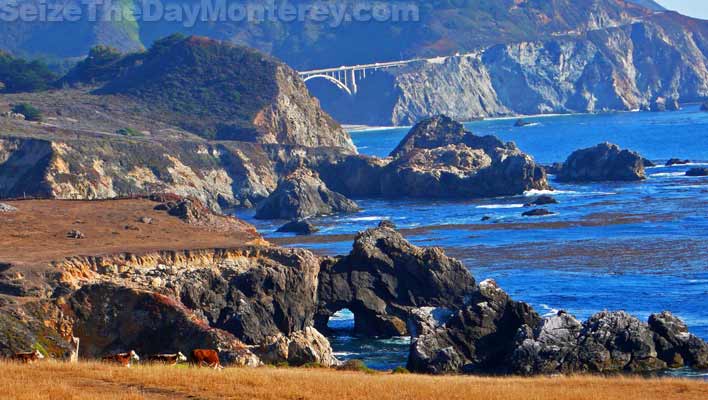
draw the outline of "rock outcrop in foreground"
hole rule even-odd
[[[594,147],[577,151],[570,155],[557,175],[558,180],[564,182],[622,181],[640,181],[646,179],[644,160],[638,153],[627,150],[622,150],[616,145],[608,143],[603,143]]]
[[[687,366],[699,369],[708,368],[708,343],[690,334],[684,322],[667,312],[651,315],[648,325],[625,312],[600,312],[583,323],[564,312],[543,320],[526,304],[513,301],[491,281],[480,283],[480,292],[469,305],[455,313],[444,325],[428,331],[413,339],[407,368],[413,371],[436,374],[453,373],[482,373],[527,375],[584,373],[651,372]]]
[[[440,327],[425,331],[413,339],[407,368],[412,371],[435,374],[458,373],[500,373],[506,370],[509,357],[513,351],[516,333],[522,326],[529,325],[536,326],[540,321],[540,317],[528,304],[514,301],[492,281],[484,281],[479,286],[475,294],[465,306],[459,309]]]
[[[423,249],[412,245],[388,224],[358,234],[351,252],[348,256],[324,262],[319,277],[318,295],[319,303],[315,326],[321,330],[326,329],[327,322],[334,313],[345,308],[351,310],[355,317],[355,331],[363,335],[379,337],[403,336],[408,333],[407,321],[411,310],[421,307],[437,307],[454,308],[462,305],[474,291],[474,279],[461,262],[446,256],[440,248]]]
[[[412,336],[408,366],[414,372],[432,373],[519,374],[523,375],[588,372],[647,372],[678,367],[708,368],[708,344],[690,333],[684,322],[667,312],[653,315],[647,324],[623,312],[601,312],[582,323],[565,312],[544,320],[527,304],[512,299],[490,279],[477,285],[473,276],[462,263],[445,255],[441,249],[413,247],[388,221],[357,236],[350,254],[340,258],[320,257],[307,250],[279,248],[263,242],[251,228],[232,218],[213,216],[207,208],[192,200],[165,195],[147,199],[118,200],[114,202],[66,202],[52,223],[76,223],[76,212],[82,213],[81,229],[89,233],[83,243],[83,251],[106,255],[104,235],[124,241],[125,251],[103,256],[76,256],[74,246],[45,242],[41,251],[13,252],[7,248],[0,249],[0,258],[13,261],[0,263],[0,353],[7,355],[40,347],[51,358],[68,359],[71,355],[70,339],[77,336],[81,341],[80,357],[92,359],[113,353],[135,350],[143,354],[174,352],[188,353],[195,348],[217,348],[224,363],[247,366],[271,363],[338,365],[330,345],[323,333],[332,314],[346,308],[354,313],[356,334],[366,337]],[[35,218],[45,206],[54,211],[61,208],[63,202],[29,201],[12,203],[19,210],[3,217],[7,224],[29,224],[33,228],[51,229]],[[151,240],[166,240],[188,231],[200,248],[179,241],[186,250],[153,250]],[[114,215],[117,209],[146,225],[142,229],[164,237],[139,236],[137,242],[130,239],[137,228]],[[204,236],[217,243],[236,243],[230,247],[219,249],[201,247]],[[216,242],[234,237],[240,232],[245,242]],[[125,234],[112,235],[120,229],[115,224],[125,227]]]
[[[516,347],[511,358],[512,372],[520,374],[539,374],[597,372],[648,372],[661,370],[669,367],[674,368],[689,366],[699,369],[708,368],[708,345],[702,340],[688,333],[688,329],[682,321],[668,312],[652,315],[647,324],[624,312],[608,312],[604,311],[595,315],[582,324],[572,316],[563,312],[544,321],[535,327],[526,325],[519,331]]]

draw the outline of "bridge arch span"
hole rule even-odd
[[[310,75],[304,78],[304,83],[314,79],[319,78],[325,79],[332,83],[342,90],[349,94],[351,96],[353,94],[349,87],[342,82],[335,78],[331,76],[323,74],[317,74],[313,75]]]

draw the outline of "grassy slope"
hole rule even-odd
[[[369,374],[323,370],[262,368],[258,369],[229,369],[220,372],[203,369],[159,367],[136,367],[129,369],[100,364],[64,364],[50,361],[34,365],[0,364],[0,387],[4,387],[3,398],[16,399],[52,399],[61,398],[84,399],[185,399],[189,398],[212,399],[222,398],[241,399],[307,399],[338,400],[361,399],[391,400],[412,399],[467,399],[508,400],[512,399],[537,400],[567,399],[572,400],[627,399],[702,400],[708,398],[708,383],[683,380],[648,380],[636,378],[571,377],[515,378],[437,377],[411,375]]]

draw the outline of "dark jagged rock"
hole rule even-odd
[[[540,318],[530,306],[524,303],[514,301],[492,281],[484,281],[479,286],[479,291],[475,293],[465,307],[460,309],[442,326],[413,339],[407,368],[414,372],[438,374],[451,373],[500,373],[509,371],[508,361],[513,351],[517,331],[523,326],[535,327],[541,322]]]
[[[690,160],[686,160],[675,158],[671,158],[673,159],[668,160],[666,164],[664,165],[668,167],[678,165],[685,165],[691,163],[691,161]]]
[[[442,115],[424,120],[416,124],[396,148],[391,152],[390,156],[396,158],[409,153],[415,149],[433,149],[461,143],[467,134],[463,125],[449,117]]]
[[[527,326],[521,328],[517,337],[516,347],[511,358],[511,365],[514,373],[527,375],[542,374],[596,372],[606,373],[627,372],[650,372],[662,370],[668,367],[677,368],[687,366],[702,368],[708,367],[708,344],[690,333],[684,322],[667,312],[652,315],[647,324],[624,312],[600,312],[582,324],[572,316],[562,311],[557,316],[546,319],[543,323],[534,328]]]
[[[686,176],[693,177],[701,177],[708,176],[708,168],[702,167],[700,168],[693,168],[686,172]]]
[[[525,207],[538,206],[557,204],[559,203],[554,197],[546,195],[543,195],[538,197],[531,202],[526,204]]]
[[[393,229],[385,226],[366,231],[357,236],[352,252],[348,256],[325,263],[320,271],[318,292],[319,304],[315,327],[326,331],[329,318],[338,311],[345,308],[354,312],[356,333],[372,336],[401,336],[407,333],[407,320],[411,309],[422,307],[435,307],[458,308],[475,290],[474,279],[462,263],[446,256],[440,248],[423,249],[412,245]]]
[[[298,235],[310,235],[317,232],[319,229],[311,223],[303,220],[297,221],[292,221],[284,225],[277,230],[277,232],[282,233],[294,233]]]
[[[542,209],[536,209],[528,211],[523,213],[522,216],[527,217],[537,217],[553,215],[556,213],[550,211],[546,209],[540,208]]]
[[[557,177],[559,181],[568,182],[620,181],[638,181],[646,179],[643,158],[639,154],[626,150],[621,150],[616,144],[604,143],[591,148],[576,151],[566,161]]]
[[[379,223],[379,228],[385,228],[389,229],[396,230],[397,228],[396,224],[393,221],[389,220],[384,220]]]
[[[551,374],[560,372],[571,373],[579,369],[578,338],[583,327],[580,322],[571,315],[564,312],[560,312],[555,316],[546,319],[540,324],[534,328],[525,325],[519,330],[516,340],[516,347],[511,358],[511,368],[514,373],[523,375],[542,374]]]
[[[678,99],[674,97],[670,98],[658,97],[652,101],[650,106],[650,110],[654,112],[677,111],[681,109],[680,104]]]
[[[336,213],[347,213],[359,211],[359,207],[352,201],[340,194],[332,191],[322,182],[317,174],[304,168],[300,168],[282,180],[274,192],[257,207],[256,219],[306,219],[311,217]]]
[[[554,163],[553,164],[544,166],[544,168],[547,174],[554,175],[558,175],[561,171],[563,167],[563,163],[557,163]]]
[[[644,160],[643,158],[643,164],[645,168],[655,167],[657,166],[654,162],[650,160],[645,158]]]
[[[699,369],[708,369],[708,344],[704,341],[694,335],[690,334],[687,325],[681,320],[668,312],[651,315],[649,319],[649,325],[655,335],[654,338],[659,357],[667,363],[670,367],[677,368],[687,365]]]
[[[653,334],[647,325],[625,312],[602,312],[593,316],[585,322],[578,342],[580,362],[583,369],[594,372],[612,372],[629,371],[633,372],[654,371],[666,368],[666,363],[659,359],[653,339]]]
[[[519,119],[515,122],[514,127],[523,127],[535,124],[531,122],[528,122],[522,119]]]
[[[349,197],[426,198],[473,198],[518,195],[530,189],[544,190],[549,188],[545,173],[530,156],[523,153],[512,143],[504,143],[494,136],[479,137],[465,130],[463,125],[445,116],[436,116],[421,122],[414,127],[391,154],[390,158],[384,160],[372,157],[356,156],[323,157],[309,163],[309,167],[315,170],[330,189]]]
[[[222,348],[221,355],[224,362],[257,366],[259,360],[232,335],[224,331],[212,329],[209,325],[196,318],[183,305],[165,296],[107,284],[99,284],[82,288],[71,296],[67,302],[73,324],[73,334],[81,339],[80,353],[83,358],[99,358],[103,355],[133,350],[141,354],[154,354],[180,351],[186,354],[194,348]]]
[[[266,338],[280,334],[287,336],[312,326],[317,304],[317,277],[320,270],[320,259],[309,251],[294,249],[254,249],[243,249],[233,266],[225,265],[218,269],[199,269],[187,272],[173,283],[180,299],[188,308],[205,317],[211,326],[225,330],[233,334],[240,340],[248,344],[254,345],[262,343]]]
[[[522,152],[512,143],[505,144],[493,136],[479,137],[464,130],[463,125],[445,116],[437,116],[421,122],[415,126],[391,154],[395,159],[383,170],[380,183],[382,195],[386,197],[449,198],[467,198],[490,197],[506,195],[517,195],[532,189],[548,189],[548,182],[544,171],[527,155]]]
[[[177,217],[188,223],[196,223],[205,219],[207,215],[212,214],[210,210],[204,206],[201,202],[195,199],[186,198],[175,201],[169,201],[155,208],[167,211],[169,215]]]

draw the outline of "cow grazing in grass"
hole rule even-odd
[[[187,360],[186,356],[183,353],[179,352],[176,354],[161,354],[150,356],[148,358],[148,362],[169,365],[175,365],[186,362]]]
[[[12,356],[11,360],[27,364],[33,363],[39,360],[44,359],[44,357],[37,349],[32,352],[24,353],[17,353]]]
[[[141,359],[138,356],[135,351],[131,351],[128,353],[122,353],[103,357],[102,360],[106,362],[116,363],[124,366],[129,368],[133,361],[137,362]]]
[[[192,356],[194,364],[199,367],[208,367],[216,369],[224,369],[220,362],[218,352],[214,350],[200,349],[196,349],[192,351]]]

